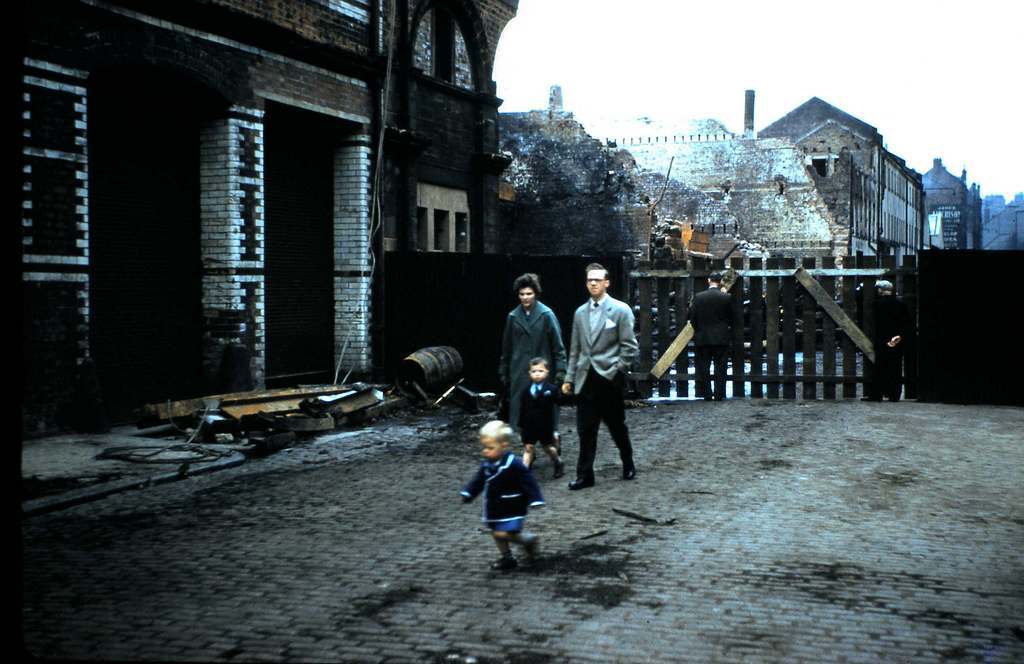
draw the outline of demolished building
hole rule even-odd
[[[744,133],[736,135],[718,120],[660,121],[647,117],[631,120],[598,120],[585,128],[560,106],[528,113],[502,113],[503,147],[513,159],[503,182],[503,216],[509,236],[508,244],[537,252],[542,241],[569,249],[615,245],[647,255],[642,237],[653,230],[655,243],[671,241],[660,237],[672,229],[658,221],[679,222],[684,230],[710,239],[706,249],[717,258],[738,250],[738,255],[790,257],[915,254],[921,246],[924,198],[921,177],[885,148],[881,135],[872,127],[815,97],[758,133],[754,128],[754,93],[747,90]],[[654,216],[644,214],[665,186],[665,195]],[[628,241],[624,228],[632,228],[633,241]]]
[[[629,151],[592,137],[570,112],[562,110],[560,89],[553,87],[548,110],[500,114],[502,149],[512,160],[502,179],[501,207],[504,232],[503,243],[509,253],[541,255],[593,255],[626,254],[644,258],[677,255],[686,248],[694,232],[707,237],[700,249],[722,254],[737,246],[737,221],[723,202],[662,173],[641,169]]]

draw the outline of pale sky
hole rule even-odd
[[[685,126],[690,119],[716,117],[735,133],[743,132],[744,90],[756,90],[755,127],[759,130],[815,95],[877,128],[891,150],[923,175],[938,156],[957,177],[966,166],[969,183],[978,182],[982,195],[1024,192],[1024,3],[1019,0],[926,1],[922,0],[863,0],[857,3],[803,0],[695,2],[679,0],[520,0],[517,16],[508,24],[499,42],[494,72],[502,112],[546,109],[550,85],[562,85],[565,109],[586,125],[608,117],[626,119],[644,116]]]

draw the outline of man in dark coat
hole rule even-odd
[[[881,401],[885,396],[892,401],[898,401],[901,393],[903,352],[915,331],[913,321],[905,304],[894,296],[892,283],[886,280],[881,280],[876,283],[878,294],[875,303],[875,332],[873,341],[875,351],[874,380],[868,387],[868,398],[873,401]]]
[[[726,382],[727,362],[729,345],[732,339],[733,305],[731,296],[721,289],[722,275],[716,272],[710,275],[708,280],[709,288],[694,297],[689,310],[689,321],[693,325],[695,333],[694,339],[696,350],[697,391],[706,400],[724,400],[726,395]],[[710,378],[710,364],[714,362],[714,392],[711,391]]]

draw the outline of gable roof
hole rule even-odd
[[[880,145],[883,143],[882,136],[875,127],[849,114],[817,97],[813,97],[757,133],[759,137],[767,137],[788,138],[795,141],[830,120],[846,127]]]

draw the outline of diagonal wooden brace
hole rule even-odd
[[[693,338],[695,332],[691,323],[687,322],[686,325],[673,341],[650,371],[650,375],[657,379],[661,378]],[[723,275],[721,286],[726,292],[732,287],[738,277],[734,269],[730,268]]]
[[[794,274],[797,280],[806,290],[817,303],[836,323],[871,362],[875,362],[875,351],[872,342],[855,323],[839,306],[835,301],[814,278],[801,266]]]

